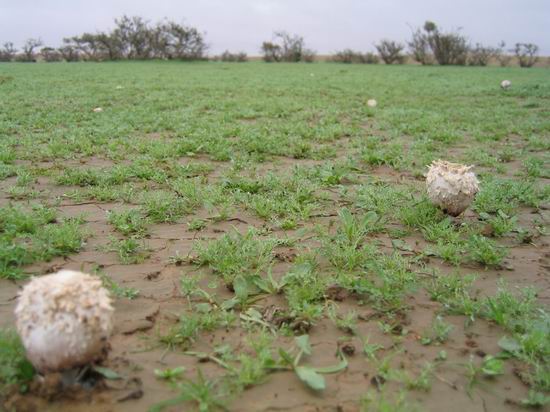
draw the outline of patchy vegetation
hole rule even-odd
[[[174,62],[122,62],[105,65],[3,65],[0,84],[0,260],[0,370],[0,400],[8,411],[23,405],[42,411],[49,407],[78,411],[83,402],[143,410],[300,410],[313,409],[381,411],[438,410],[451,403],[464,410],[513,411],[548,405],[550,388],[548,286],[548,223],[549,75],[547,70],[491,67],[477,68],[328,64],[199,63],[187,65]],[[15,297],[28,276],[55,272],[62,268],[97,274],[115,301],[115,325],[108,359],[81,373],[117,390],[103,390],[102,384],[63,391],[43,385],[56,379],[36,377],[12,328]],[[474,166],[480,189],[453,217],[431,202],[426,190],[427,165],[438,159]],[[374,63],[371,56],[344,49],[337,61]],[[288,36],[288,50],[304,51],[302,38]],[[512,82],[506,90],[499,86],[504,78]],[[448,36],[429,27],[430,36]],[[240,61],[229,52],[222,61]]]

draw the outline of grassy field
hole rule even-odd
[[[6,410],[75,411],[220,410],[243,411],[509,411],[548,404],[550,391],[549,236],[550,70],[544,69],[342,65],[328,63],[306,64],[125,62],[94,64],[0,64],[0,327],[0,398]],[[122,379],[108,379],[93,389],[63,390],[48,381],[37,383],[12,330],[15,296],[30,274],[52,273],[62,267],[99,274],[116,299],[116,326],[106,367]],[[431,161],[438,158],[475,165],[482,188],[470,210],[458,218],[447,217],[426,199],[423,175]],[[502,79],[512,80],[509,91],[498,87]],[[378,100],[377,108],[366,107],[369,97]]]

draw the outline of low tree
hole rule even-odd
[[[438,32],[430,38],[431,43],[430,44],[436,61],[441,65],[465,65],[467,60],[468,47],[466,39],[458,33],[440,33]]]
[[[277,62],[281,61],[288,62],[312,62],[315,58],[315,53],[313,50],[306,48],[304,38],[298,35],[291,35],[284,31],[278,31],[274,33],[274,38],[273,42],[263,42],[261,49],[264,61],[269,62]]]
[[[538,46],[532,43],[516,43],[514,50],[514,53],[518,60],[520,67],[528,68],[533,66],[538,60],[538,50],[539,50]]]
[[[413,31],[413,35],[412,39],[407,43],[414,59],[423,65],[430,65],[434,63],[434,59],[430,44],[430,36],[432,32],[437,28],[434,22],[427,21],[424,26],[423,30],[419,28]]]
[[[169,22],[163,26],[166,38],[166,57],[170,59],[189,60],[197,60],[204,59],[207,48],[207,46],[202,35],[197,29],[172,22]]]
[[[106,59],[111,60],[117,60],[123,57],[123,46],[119,38],[111,33],[100,32],[94,35],[94,41],[101,54],[105,56]]]
[[[64,60],[68,62],[76,62],[80,60],[80,55],[77,49],[77,48],[70,44],[66,44],[61,47],[58,50]]]
[[[51,47],[45,47],[41,49],[40,54],[44,61],[49,62],[57,62],[62,61],[63,57],[59,50]]]
[[[431,64],[435,61],[441,65],[462,65],[466,64],[468,55],[468,46],[466,38],[457,31],[453,32],[442,32],[434,22],[426,21],[422,29],[416,29],[413,33],[413,38],[408,44],[414,58],[422,64]]]
[[[115,28],[111,34],[114,41],[120,45],[121,51],[128,59],[148,59],[150,51],[149,36],[149,22],[138,16],[128,17],[130,16],[125,15],[120,18],[115,20]]]
[[[262,57],[265,62],[277,62],[281,61],[282,57],[281,46],[277,44],[270,42],[263,42],[261,47]]]
[[[382,60],[387,64],[391,64],[395,63],[402,64],[405,62],[405,57],[402,53],[405,47],[403,44],[389,40],[385,39],[380,41],[380,43],[375,46]]]
[[[74,36],[70,38],[65,38],[64,41],[65,45],[74,48],[84,61],[98,61],[102,60],[104,56],[103,49],[95,34],[89,33],[85,33],[80,36]]]
[[[40,39],[29,38],[25,43],[23,47],[23,53],[18,56],[18,60],[24,62],[36,62],[36,57],[35,50],[43,44]]]
[[[9,62],[13,60],[16,55],[17,51],[17,50],[12,42],[6,42],[0,50],[0,62]]]

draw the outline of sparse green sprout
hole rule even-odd
[[[179,379],[185,370],[185,367],[177,367],[173,368],[168,368],[163,370],[157,369],[154,370],[155,376],[156,376],[161,379],[173,382]]]
[[[122,264],[136,264],[141,263],[150,256],[150,250],[143,241],[132,237],[120,240],[114,238],[110,241],[108,250],[117,253]]]
[[[129,209],[129,210],[118,212],[114,211],[108,212],[108,220],[115,228],[119,232],[125,236],[131,235],[136,237],[140,237],[146,234],[147,230],[147,219],[141,215],[140,211],[136,209]]]
[[[433,343],[442,344],[446,342],[448,338],[449,333],[452,331],[453,327],[452,325],[446,323],[440,315],[435,317],[432,323],[430,330],[424,332],[421,342],[424,345],[429,345]]]
[[[193,219],[187,223],[188,229],[192,231],[200,231],[207,227],[207,220],[198,218]]]

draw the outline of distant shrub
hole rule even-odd
[[[226,50],[225,52],[220,55],[220,60],[226,62],[244,62],[248,61],[248,57],[246,53],[244,52],[232,53]]]
[[[424,29],[425,33],[419,28],[414,31],[412,39],[407,43],[414,59],[423,65],[430,65],[434,63],[434,59],[433,54],[431,50],[429,38],[429,33],[431,33],[432,23],[435,27],[435,24],[430,22],[426,22]],[[426,31],[426,26],[431,31]]]
[[[431,39],[434,56],[437,61],[440,65],[465,65],[467,60],[468,46],[465,37],[457,33],[447,33],[445,34],[437,34]]]
[[[164,20],[153,25],[139,16],[130,17],[125,15],[115,21],[115,28],[109,32],[86,33],[64,39],[64,46],[59,51],[67,61],[86,60],[95,61],[125,59],[139,60],[152,59],[197,60],[204,59],[207,47],[204,37],[196,28],[190,27],[170,21]]]
[[[435,23],[430,21],[426,21],[422,29],[417,29],[413,33],[413,38],[408,44],[414,58],[422,64],[432,64],[434,60],[441,65],[465,65],[468,57],[468,46],[466,38],[457,32],[449,32],[447,33],[441,32]]]
[[[331,61],[339,63],[355,63],[372,64],[376,64],[380,61],[377,55],[369,52],[364,54],[360,52],[349,49],[345,49],[337,52],[331,57]]]
[[[281,51],[281,46],[271,42],[263,42],[261,47],[262,57],[265,62],[278,62],[282,60]]]
[[[306,48],[304,38],[298,35],[291,35],[284,31],[279,31],[274,33],[274,42],[263,42],[261,49],[264,61],[269,62],[301,62],[313,62],[315,59],[315,53],[313,50]]]
[[[378,64],[379,62],[379,56],[376,54],[371,52],[367,52],[364,56],[365,63],[368,64]]]
[[[539,50],[538,46],[532,43],[516,43],[514,50],[515,56],[517,57],[520,67],[527,67],[525,68],[532,67],[538,60],[538,50]]]
[[[40,39],[36,39],[30,38],[25,43],[23,47],[23,52],[16,57],[17,61],[26,62],[35,62],[36,58],[35,49],[39,47],[43,44]]]
[[[13,60],[17,52],[17,50],[11,42],[6,42],[0,50],[0,62],[9,62]]]
[[[40,54],[44,61],[49,62],[58,62],[64,59],[63,58],[63,57],[59,50],[49,47],[45,47],[41,49]]]
[[[375,46],[382,60],[387,64],[391,64],[395,63],[402,64],[405,62],[406,57],[402,53],[405,47],[403,44],[389,40],[385,39],[380,41],[380,43]]]
[[[505,49],[506,43],[503,41],[499,43],[498,47],[495,51],[495,57],[499,63],[501,67],[505,67],[509,65],[511,61],[512,57],[511,55],[507,53]]]
[[[486,47],[479,43],[477,43],[475,47],[471,48],[468,53],[468,64],[471,66],[486,66],[492,58],[496,57],[498,53],[498,49],[491,47]]]
[[[74,46],[70,45],[61,46],[58,50],[64,60],[68,62],[75,62],[80,60],[80,55],[78,51]]]

